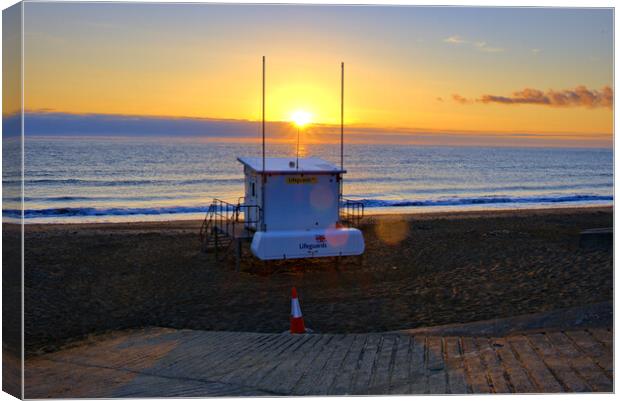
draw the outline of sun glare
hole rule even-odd
[[[294,112],[291,116],[291,119],[297,127],[302,127],[306,125],[311,122],[312,115],[308,112],[301,110],[299,110]]]

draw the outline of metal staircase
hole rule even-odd
[[[239,205],[234,205],[215,198],[209,207],[202,224],[200,232],[200,239],[204,253],[214,252],[218,261],[223,260],[231,246],[234,238],[234,232],[229,229],[233,222],[238,219]]]
[[[239,260],[241,253],[241,245],[242,241],[250,241],[254,233],[249,227],[255,226],[260,220],[261,210],[257,205],[247,205],[243,203],[243,198],[239,198],[237,205],[215,198],[208,209],[200,229],[200,236],[201,248],[203,252],[208,253],[213,252],[217,261],[222,261],[230,254],[230,250],[234,247],[237,260],[237,268],[239,265]],[[256,221],[252,220],[248,220],[250,216],[256,216]]]
[[[210,247],[211,249],[212,243],[213,218],[215,206],[211,204],[208,209],[206,213],[205,217],[202,223],[199,234],[200,238],[201,248],[203,252],[207,252]]]

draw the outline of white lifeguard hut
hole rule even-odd
[[[343,167],[343,101],[341,101],[341,165],[337,166],[318,157],[265,157],[264,88],[265,60],[263,56],[263,92],[262,157],[239,157],[238,161],[243,165],[245,180],[245,196],[235,204],[215,199],[209,208],[201,229],[201,239],[205,250],[212,248],[217,254],[220,248],[234,244],[238,267],[243,241],[250,241],[252,254],[262,260],[273,260],[361,255],[364,251],[364,239],[360,230],[353,227],[363,216],[363,203],[343,199],[342,194],[343,176],[346,172]],[[341,67],[341,78],[344,83],[344,63]]]

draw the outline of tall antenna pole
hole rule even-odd
[[[265,55],[262,58],[262,170],[264,176],[265,168]]]
[[[341,170],[344,171],[343,157],[344,141],[344,62],[341,62],[341,111],[340,115],[341,119],[340,130],[340,160]],[[340,214],[340,207],[342,202],[343,196],[343,176],[342,171],[340,174],[339,196],[339,200],[338,204],[339,206],[339,216]]]
[[[297,126],[297,138],[296,157],[296,169],[299,170],[299,153],[300,135],[300,128],[301,127]]]
[[[342,62],[341,65],[341,130],[340,128],[341,134],[341,153],[340,157],[341,165],[341,170],[343,170],[343,154],[344,132],[344,126],[343,122],[344,110],[344,62]]]
[[[265,168],[265,56],[262,56],[262,166],[261,189],[261,203],[259,211],[260,215],[260,231],[266,231],[265,218],[264,214],[265,212],[264,204],[265,202],[265,183],[266,179]]]

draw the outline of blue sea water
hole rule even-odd
[[[260,143],[215,143],[196,140],[93,138],[26,138],[25,144],[24,216],[27,222],[85,222],[190,219],[202,217],[213,197],[235,202],[243,193],[242,166],[235,160],[239,156],[260,156]],[[348,198],[365,202],[367,212],[419,212],[445,210],[500,209],[593,205],[611,205],[613,201],[613,152],[609,149],[426,147],[402,145],[374,145],[346,144],[344,194]],[[322,157],[335,163],[339,162],[339,145],[304,145],[301,154]],[[294,156],[294,146],[285,144],[267,144],[268,156]],[[20,175],[6,168],[3,172],[4,189],[17,189],[20,185]],[[19,199],[5,198],[3,215],[8,218],[20,216]]]

